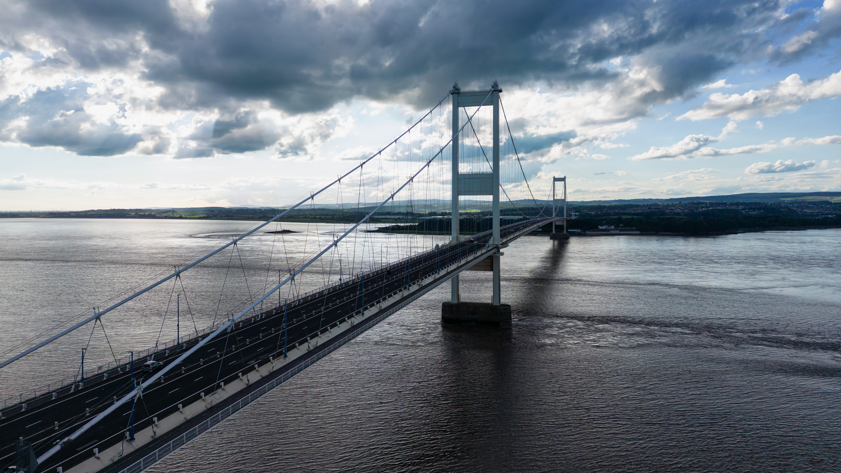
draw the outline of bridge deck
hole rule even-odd
[[[123,457],[107,469],[120,470],[166,442],[169,438],[226,409],[235,403],[272,383],[272,388],[307,366],[307,360],[318,359],[341,340],[347,341],[364,331],[353,325],[371,326],[410,302],[496,251],[487,245],[491,234],[484,232],[458,244],[437,248],[290,302],[286,307],[277,307],[237,322],[228,335],[212,341],[184,361],[181,366],[145,390],[134,411],[135,429],[139,431],[151,426],[154,418],[162,419],[179,411],[179,405],[186,406],[202,399],[202,392],[208,395],[238,380],[240,375],[284,356],[284,341],[290,353],[289,361],[257,383],[228,398],[194,420],[162,435],[149,445]],[[21,436],[31,443],[37,455],[50,448],[132,389],[129,365],[124,365],[86,379],[83,387],[76,383],[0,411],[0,466],[6,467],[14,465],[14,441]],[[102,451],[122,441],[132,407],[127,403],[60,451],[38,469],[43,472],[61,465],[65,470],[92,457],[94,447]],[[199,342],[198,338],[181,345],[180,349],[170,348],[136,360],[134,368],[137,381],[150,374],[138,371],[144,362],[153,358],[165,365]],[[550,218],[507,225],[501,229],[503,245],[554,220]],[[319,348],[309,348],[328,331],[332,333]],[[301,355],[292,360],[291,351],[296,349]],[[353,337],[340,337],[345,331],[354,332]],[[288,327],[283,328],[284,313]]]

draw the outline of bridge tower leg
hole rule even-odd
[[[452,151],[452,193],[451,246],[460,244],[459,227],[459,195],[492,195],[492,230],[491,245],[497,249],[488,259],[478,264],[470,270],[493,271],[492,303],[461,302],[460,298],[458,274],[451,279],[451,300],[442,304],[442,322],[446,324],[477,325],[504,327],[511,327],[511,306],[501,302],[500,228],[500,165],[499,94],[503,91],[494,80],[490,100],[486,100],[488,91],[462,92],[456,83],[451,91],[452,99],[453,132]],[[478,106],[493,106],[493,154],[492,173],[459,173],[459,147],[460,111],[462,107],[475,107]]]
[[[499,116],[499,91],[495,91],[492,95],[493,117],[492,131],[493,137],[493,153],[492,220],[492,242],[498,249],[492,256],[493,270],[493,306],[500,306],[500,281],[501,277],[500,272],[500,259],[501,253],[499,249],[501,243],[500,228],[500,151]],[[499,89],[498,85],[494,82],[495,88]],[[509,321],[510,319],[510,305],[509,307]]]
[[[459,95],[460,91],[457,82],[451,91],[452,101],[452,129],[453,139],[451,144],[452,156],[452,200],[451,223],[451,244],[457,244],[460,239],[459,190],[458,191],[459,155]],[[451,279],[451,303],[456,304],[460,303],[459,282],[459,276],[457,275]]]

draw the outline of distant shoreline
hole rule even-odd
[[[831,228],[841,228],[841,202],[837,202],[833,193],[814,193],[810,195],[781,194],[726,196],[728,201],[708,202],[699,201],[662,203],[582,204],[572,203],[569,207],[573,215],[568,222],[568,230],[584,232],[581,236],[712,236],[769,231],[784,231]],[[145,209],[108,209],[76,211],[0,212],[0,218],[72,218],[229,221],[264,222],[276,218],[283,212],[283,222],[309,224],[348,224],[360,222],[369,217],[375,207],[313,206],[291,210],[280,208],[224,208],[220,207]],[[428,207],[398,207],[379,217],[374,215],[369,221],[379,233],[449,235],[451,218],[448,205],[436,203]],[[460,225],[462,235],[490,229],[490,211],[476,209],[465,203]],[[502,218],[525,218],[547,210],[533,207],[502,208]],[[755,200],[751,201],[729,201],[738,198]]]

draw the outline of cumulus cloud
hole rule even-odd
[[[691,170],[685,171],[659,178],[652,179],[655,181],[703,181],[717,179],[717,177],[710,175],[719,173],[718,170],[711,168],[702,168],[704,169]]]
[[[625,144],[621,144],[606,142],[604,143],[599,143],[599,147],[603,149],[613,149],[618,148],[629,147],[629,145]]]
[[[815,14],[816,20],[807,24],[804,31],[790,38],[780,46],[775,48],[771,56],[772,60],[782,63],[788,63],[798,60],[811,53],[825,46],[831,41],[841,37],[841,0],[825,0]],[[803,8],[800,15],[794,15],[796,20],[804,17],[808,14]]]
[[[779,160],[775,163],[763,162],[755,163],[746,168],[745,173],[748,174],[757,174],[778,173],[795,172],[811,168],[816,165],[816,161],[806,161],[799,163],[792,159],[787,161]]]
[[[139,186],[142,189],[147,189],[174,190],[205,191],[213,189],[211,186],[199,184],[170,184],[155,182],[150,182]]]
[[[25,183],[26,175],[22,174],[9,179],[4,179],[0,180],[0,190],[26,190],[26,185]]]
[[[722,130],[721,134],[717,137],[705,135],[689,135],[679,142],[673,145],[665,147],[652,147],[647,151],[631,157],[630,159],[635,161],[661,159],[709,158],[714,157],[765,153],[783,147],[791,146],[841,144],[841,136],[835,135],[818,138],[806,138],[799,140],[792,138],[785,138],[778,143],[772,142],[726,149],[719,149],[708,146],[723,139],[730,133],[738,129],[737,123],[730,121]]]
[[[834,135],[820,138],[809,138],[798,140],[795,144],[802,145],[818,145],[837,144],[841,144],[841,135]]]
[[[63,189],[86,190],[112,189],[125,188],[125,185],[113,182],[97,181],[84,182],[49,179],[33,179],[24,174],[6,179],[0,179],[0,190],[17,191],[32,189]]]
[[[720,134],[717,138],[719,141],[723,139],[730,133],[734,132],[738,130],[738,124],[734,121],[730,121],[722,130]]]
[[[576,159],[593,160],[603,160],[610,159],[610,157],[606,155],[602,154],[594,153],[596,154],[591,154],[588,149],[584,148],[578,148],[576,151],[577,155]]]
[[[309,2],[151,0],[140,2],[7,1],[0,21],[0,51],[7,51],[0,74],[0,140],[34,146],[52,146],[80,154],[107,156],[131,153],[195,158],[273,149],[278,157],[309,157],[348,120],[334,121],[334,107],[356,100],[407,104],[422,110],[436,101],[455,79],[465,88],[485,88],[494,77],[510,92],[539,86],[554,95],[549,101],[586,107],[557,109],[547,117],[534,112],[518,114],[529,122],[518,132],[525,146],[532,136],[535,158],[548,163],[590,143],[606,143],[628,130],[655,105],[690,96],[736,62],[766,49],[769,27],[778,23],[784,7],[776,3],[739,0],[684,3],[665,1],[640,4],[623,0],[568,3],[540,0],[523,4],[503,1],[421,2],[336,0]],[[557,110],[576,110],[569,118]],[[562,144],[546,145],[552,136]],[[36,108],[51,111],[39,116]]]
[[[688,119],[694,121],[722,117],[728,117],[735,120],[743,120],[758,115],[773,116],[785,111],[792,111],[813,100],[832,98],[841,95],[841,72],[837,72],[824,79],[804,83],[798,74],[792,74],[782,81],[768,88],[757,91],[751,90],[743,94],[735,94],[729,95],[718,93],[713,93],[703,105],[682,115],[678,119]]]
[[[646,152],[631,157],[632,160],[645,160],[671,158],[683,157],[689,155],[707,145],[719,141],[715,138],[707,135],[689,135],[679,142],[671,146],[665,147],[652,147]]]
[[[718,178],[715,176],[711,176],[711,174],[718,174],[719,172],[717,169],[707,168],[695,169],[688,171],[684,171],[664,177],[660,177],[651,180],[655,181],[707,181]]]
[[[726,83],[726,79],[721,79],[721,80],[702,86],[703,89],[711,89],[726,88],[730,88],[735,87],[735,85],[729,84]]]

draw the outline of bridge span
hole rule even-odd
[[[511,242],[543,226],[566,221],[566,177],[553,179],[550,214],[548,201],[541,209],[532,193],[509,129],[506,141],[500,138],[501,89],[495,81],[488,91],[462,92],[456,84],[450,92],[452,137],[444,143],[434,141],[445,135],[440,129],[413,137],[409,134],[440,108],[447,96],[397,139],[333,182],[259,226],[158,281],[0,363],[1,369],[90,323],[102,323],[103,316],[168,281],[177,283],[185,272],[227,248],[236,249],[238,242],[331,189],[337,190],[337,200],[342,200],[342,180],[358,171],[357,197],[373,192],[364,183],[377,182],[374,194],[386,196],[357,222],[308,255],[300,266],[287,266],[288,275],[235,315],[188,336],[140,353],[126,362],[118,360],[91,374],[84,372],[74,381],[0,406],[0,466],[10,471],[141,472],[384,319],[441,284],[451,280],[451,299],[442,306],[442,321],[510,326],[510,306],[501,303],[500,280],[502,250]],[[303,277],[308,266],[339,251],[339,244],[401,193],[408,194],[409,207],[414,209],[415,188],[427,189],[420,202],[434,202],[430,197],[445,191],[451,202],[449,242],[423,246],[409,255],[387,263],[361,265],[350,279],[329,280],[314,292],[282,299],[279,289]],[[459,273],[476,268],[493,272],[493,301],[487,304],[461,302],[459,291]],[[393,191],[385,192],[384,152],[406,139],[408,152],[396,153],[393,162],[406,155],[416,167],[405,181],[392,181]],[[492,226],[475,227],[473,234],[461,235],[460,197],[489,198],[486,214]],[[503,140],[510,146],[509,173],[504,176],[500,150]],[[559,217],[554,182],[564,181],[563,214]],[[508,209],[515,223],[503,226],[501,192],[508,201]],[[380,167],[373,179],[363,175],[365,166],[378,158]],[[473,121],[483,106],[492,108],[492,118],[484,123]],[[510,197],[519,188],[534,205],[527,208]],[[269,310],[262,310],[275,292],[278,300]],[[481,144],[488,136],[492,142],[489,154]],[[445,149],[450,151],[450,162],[442,163]],[[440,115],[431,126],[447,122]],[[436,162],[442,164],[435,174],[431,166]],[[464,143],[472,137],[476,144]]]
[[[145,388],[135,405],[125,404],[41,465],[41,472],[60,465],[64,471],[141,471],[251,402],[278,386],[316,361],[431,290],[483,261],[514,240],[558,219],[546,218],[501,227],[502,245],[490,245],[491,232],[480,233],[457,244],[440,247],[292,301],[236,322],[225,337],[210,342],[181,362],[180,369]],[[201,340],[196,338],[177,347],[162,349],[74,384],[0,411],[0,462],[8,466],[15,456],[15,440],[23,436],[31,445],[51,445],[83,425],[153,374],[142,369],[151,360],[167,365]],[[133,441],[127,440],[126,423],[133,414],[136,433]]]

